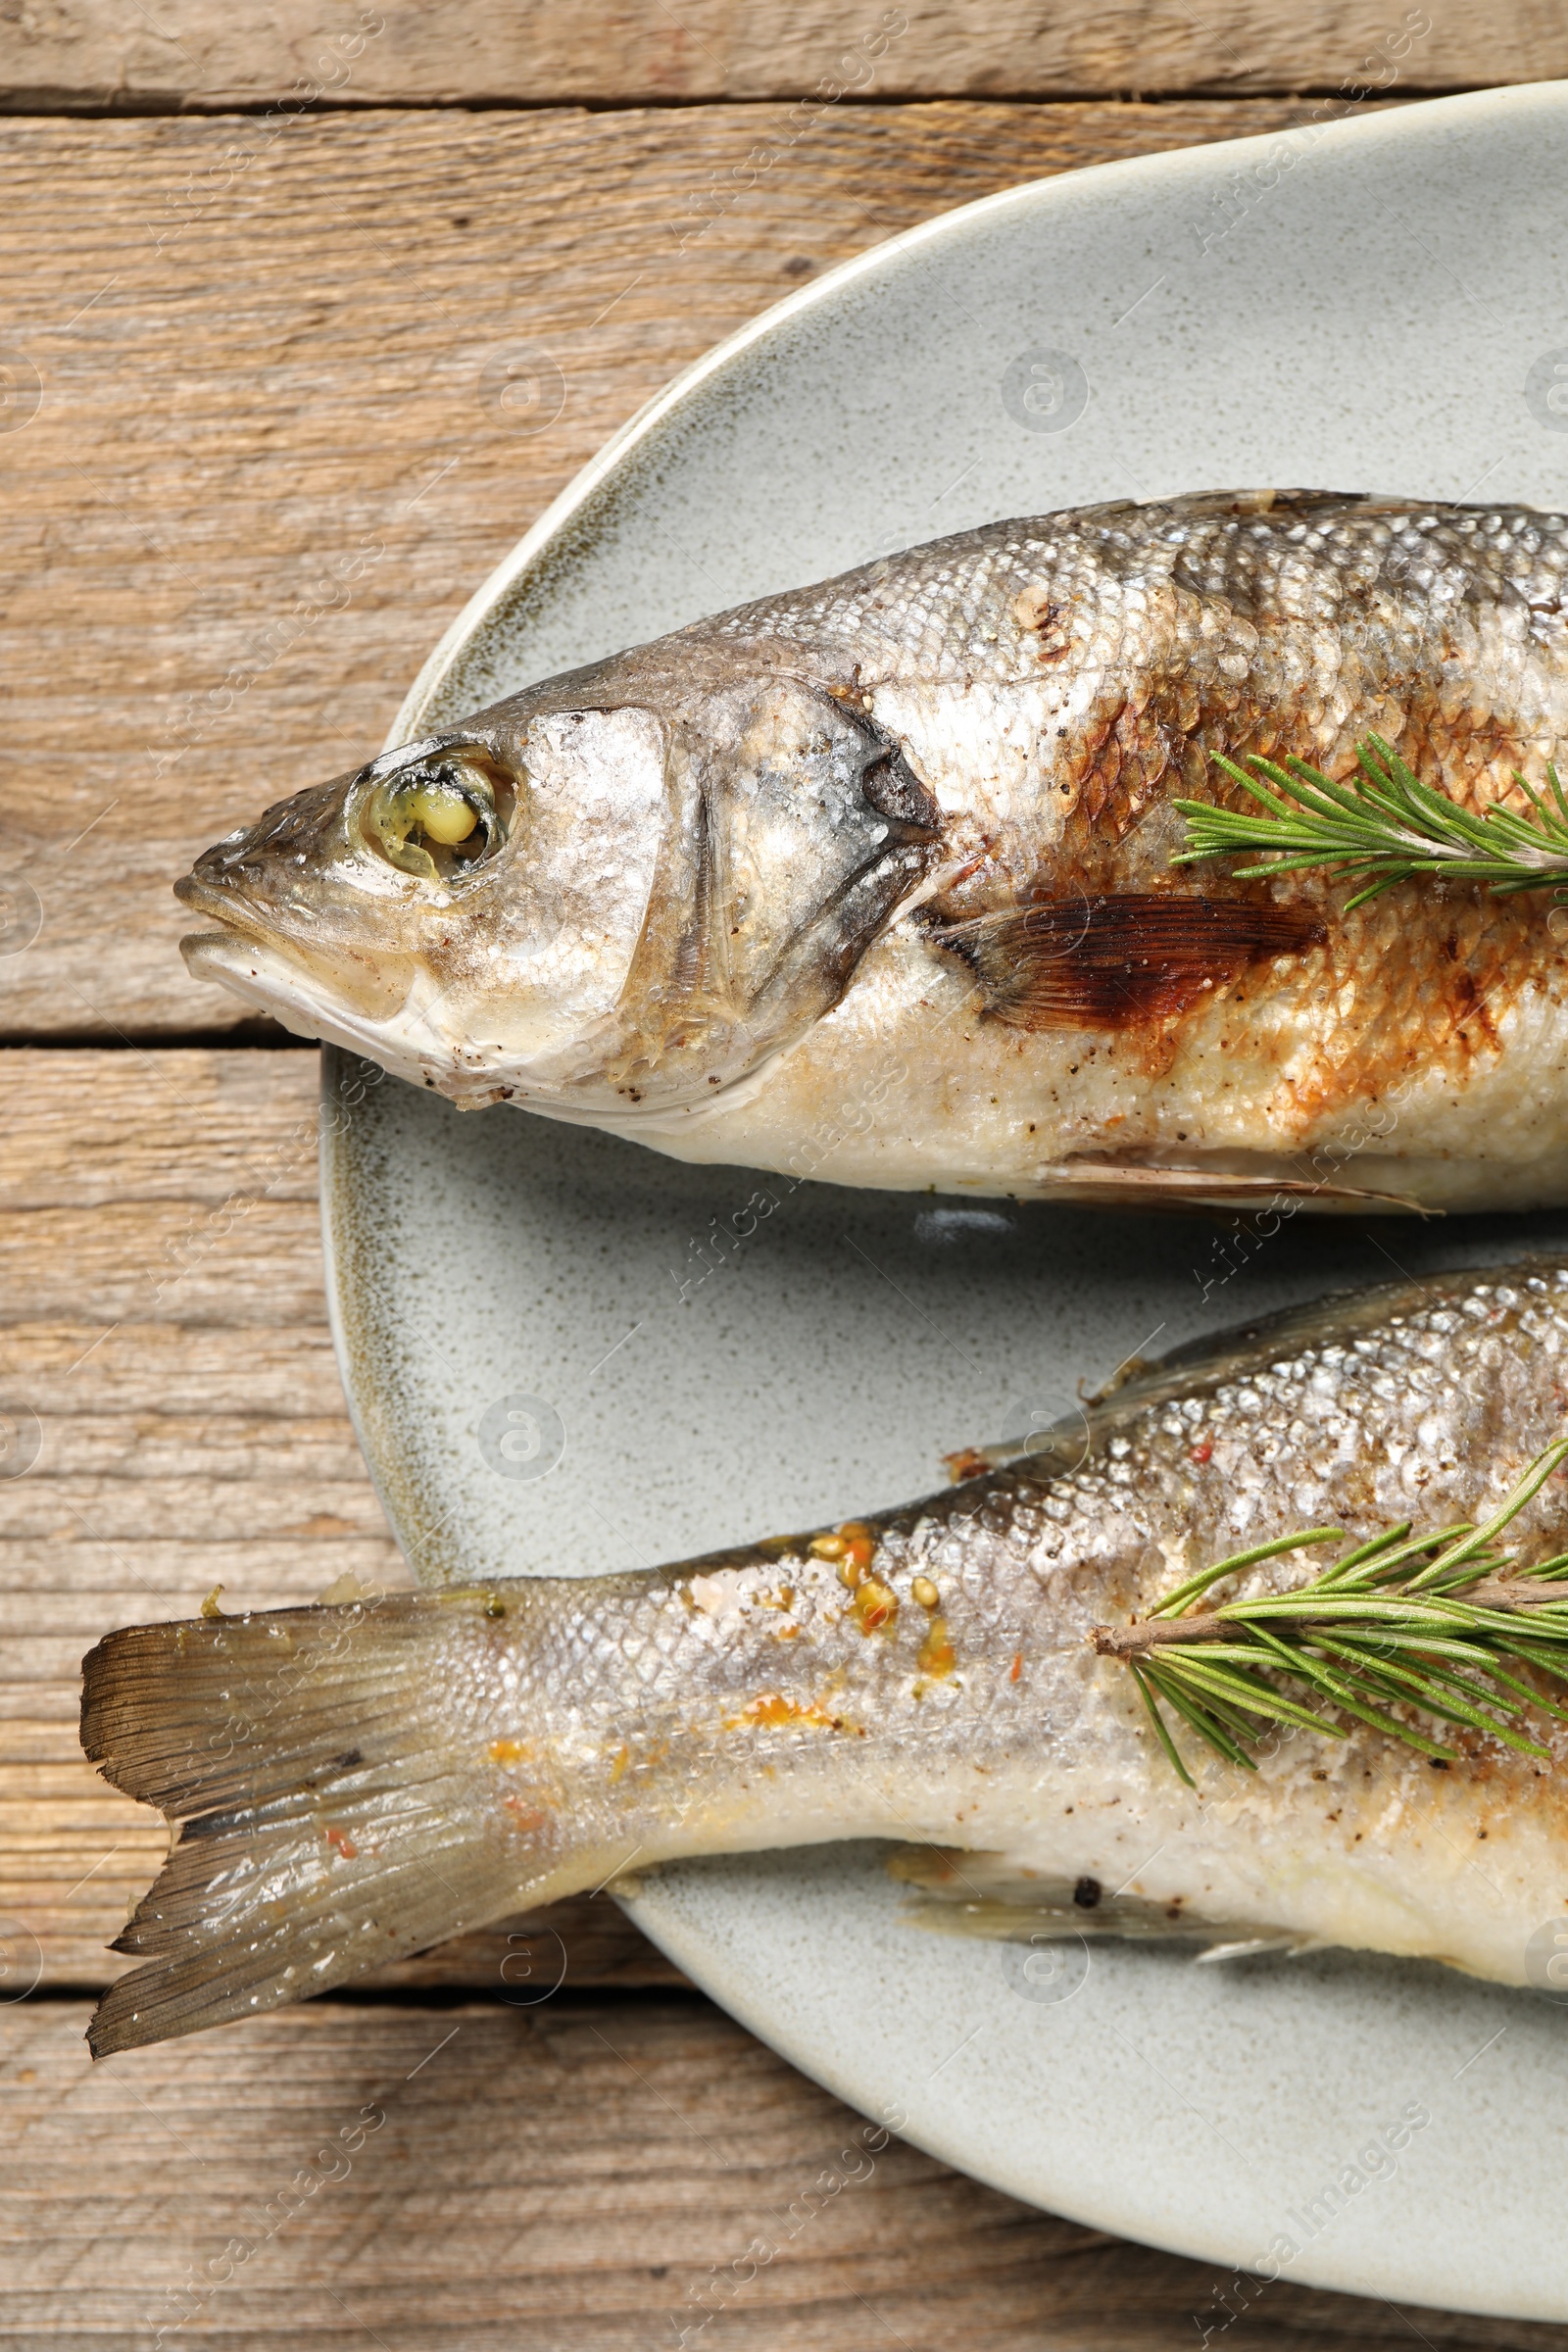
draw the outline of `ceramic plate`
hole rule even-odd
[[[797,294],[693,369],[611,444],[483,588],[425,667],[389,739],[402,742],[543,676],[713,611],[963,526],[1105,498],[1274,483],[1561,505],[1568,494],[1568,181],[1545,165],[1568,128],[1568,86],[1544,84],[1094,170],[992,198],[896,240]],[[802,1186],[760,1220],[747,1170],[684,1167],[628,1143],[502,1109],[471,1116],[328,1054],[323,1203],[341,1364],[373,1475],[417,1574],[432,1581],[645,1563],[906,1499],[940,1483],[943,1452],[1051,1421],[1121,1361],[1335,1286],[1485,1257],[1568,1234],[1568,1219],[1290,1228],[1250,1255],[1208,1224]],[[633,1914],[702,1985],[782,2052],[867,2113],[897,2115],[915,2142],[1009,2191],[1108,2230],[1301,2281],[1519,2316],[1568,2318],[1568,2255],[1557,2201],[1568,2159],[1568,2020],[1545,1997],[1490,1990],[1439,1970],[1331,1956],[1205,1969],[1145,1950],[1040,1953],[954,1941],[906,1927],[876,1848],[838,1847],[677,1868],[648,1882]]]

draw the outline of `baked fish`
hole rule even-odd
[[[1143,1368],[1065,1431],[1023,1453],[1000,1447],[959,1486],[880,1517],[634,1574],[535,1579],[116,1632],[86,1657],[82,1744],[112,1782],[179,1825],[169,1862],[116,1945],[146,1963],[105,1994],[92,2033],[103,2053],[297,2000],[466,1928],[682,1856],[869,1837],[913,1843],[905,1873],[962,1900],[946,1915],[1004,1935],[1030,1919],[1225,1945],[1333,1944],[1434,1959],[1508,1984],[1528,1983],[1543,1936],[1568,1936],[1567,1718],[1527,1703],[1522,1747],[1479,1726],[1443,1726],[1448,1760],[1344,1711],[1329,1729],[1279,1724],[1245,1772],[1191,1741],[1178,1776],[1122,1659],[1102,1651],[1186,1577],[1234,1552],[1331,1522],[1356,1542],[1406,1518],[1426,1533],[1486,1516],[1568,1420],[1568,1257],[1396,1286],[1274,1319]],[[1548,1477],[1510,1533],[1522,1562],[1568,1544],[1568,1488]],[[1240,1580],[1254,1593],[1291,1590],[1303,1573],[1295,1553],[1263,1561]]]
[[[306,1034],[335,1040],[466,1106],[504,1101],[634,1136],[669,1153],[891,1188],[1246,1204],[1281,1192],[1328,1208],[1385,1194],[1431,1208],[1531,1206],[1568,1200],[1568,1025],[1561,941],[1543,904],[1422,879],[1346,914],[1347,888],[1315,871],[1237,881],[1234,866],[1172,869],[1185,836],[1173,799],[1244,800],[1212,756],[1298,757],[1343,779],[1369,734],[1386,738],[1423,781],[1467,807],[1523,806],[1515,771],[1539,784],[1568,743],[1563,515],[1305,492],[1264,492],[1105,506],[974,530],[709,620],[536,687],[277,806],[205,854],[178,892],[213,927],[184,942],[188,962]]]

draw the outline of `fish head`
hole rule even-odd
[[[181,943],[191,971],[224,983],[300,1033],[338,1042],[468,1107],[504,1098],[605,1124],[710,1102],[837,1002],[860,954],[930,863],[939,811],[892,743],[814,684],[776,676],[614,680],[587,671],[382,756],[351,774],[296,794],[209,849],[175,892],[213,925]]]

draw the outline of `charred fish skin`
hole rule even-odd
[[[1299,757],[1342,778],[1370,732],[1388,739],[1425,782],[1472,808],[1541,783],[1568,741],[1567,526],[1561,514],[1267,490],[1107,506],[982,528],[710,619],[529,691],[274,809],[202,858],[180,894],[220,927],[186,943],[192,969],[467,1106],[502,1100],[623,1132],[684,1158],[791,1169],[808,1137],[834,1136],[827,1175],[842,1183],[1048,1197],[1238,1202],[1293,1189],[1312,1207],[1387,1194],[1429,1208],[1548,1206],[1568,1198],[1568,1021],[1561,941],[1537,901],[1421,879],[1346,915],[1347,890],[1316,870],[1249,881],[1170,867],[1184,830],[1172,799],[1234,796],[1212,755]]]
[[[1531,1718],[1549,1764],[1461,1732],[1461,1762],[1443,1771],[1395,1739],[1348,1719],[1348,1738],[1284,1732],[1251,1775],[1196,1753],[1192,1791],[1169,1769],[1124,1669],[1096,1651],[1095,1627],[1142,1613],[1198,1566],[1305,1525],[1338,1524],[1355,1539],[1408,1517],[1424,1528],[1484,1517],[1568,1417],[1568,1258],[1402,1285],[1282,1319],[1146,1371],[1090,1412],[1087,1434],[879,1517],[628,1576],[554,1579],[113,1634],[87,1658],[82,1742],[111,1781],[184,1825],[169,1863],[119,1943],[148,1963],[105,1996],[97,2046],[118,2048],[296,1998],[468,1926],[672,1858],[873,1836],[979,1856],[969,1875],[989,1897],[1093,1883],[1178,1929],[1425,1956],[1508,1984],[1525,1982],[1530,1936],[1568,1909],[1567,1726]],[[1568,1544],[1568,1493],[1551,1481],[1515,1530],[1528,1557]],[[1300,1581],[1288,1558],[1251,1571],[1260,1591]]]

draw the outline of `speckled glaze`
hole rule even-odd
[[[389,733],[401,743],[546,675],[720,609],[992,517],[1250,480],[1370,484],[1405,496],[1564,503],[1568,442],[1527,385],[1568,335],[1559,294],[1568,204],[1540,157],[1561,143],[1566,93],[1549,85],[1459,99],[1277,140],[1157,158],[1020,190],[937,222],[797,294],[647,410],[544,518],[443,640]],[[1387,1246],[1413,1275],[1567,1238],[1549,1221],[1310,1235],[1289,1221],[1261,1250],[1211,1229],[834,1193],[831,1136],[809,1182],[760,1221],[748,1171],[674,1167],[610,1139],[492,1114],[470,1121],[390,1084],[355,1095],[354,1065],[330,1054],[324,1200],[341,1360],[371,1466],[415,1565],[437,1580],[544,1567],[570,1532],[578,1568],[623,1567],[891,1503],[929,1483],[939,1452],[1067,1409],[1077,1377],[1103,1378],[1161,1328],[1163,1344],[1389,1270]],[[1554,2191],[1565,2158],[1563,2020],[1551,2004],[1409,1962],[1315,1958],[1212,1971],[1146,1951],[1103,1952],[1054,1994],[1020,1978],[1006,1948],[956,1943],[904,1927],[877,1850],[831,1849],[672,1866],[645,1884],[635,1914],[703,1984],[795,2060],[869,2112],[897,2107],[917,2141],[1006,2188],[1115,2230],[1298,2280],[1544,2319],[1568,2316]],[[492,1476],[477,1436],[487,1410],[514,1392],[559,1408],[564,1448],[534,1480]],[[1090,392],[1062,430],[1036,429],[1008,408],[1008,370],[1037,347],[1077,356]],[[1413,2102],[1429,2115],[1396,2157],[1354,2159]]]

